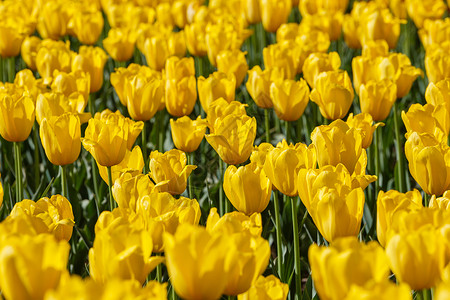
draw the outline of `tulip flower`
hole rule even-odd
[[[354,128],[360,131],[362,138],[362,147],[367,150],[372,143],[373,135],[375,130],[380,126],[384,126],[384,123],[379,123],[373,124],[373,119],[371,115],[367,113],[363,113],[353,116],[353,113],[350,113],[346,121],[346,122],[350,128]]]
[[[66,113],[60,116],[53,116],[49,118],[44,118],[41,123],[40,130],[40,136],[43,147],[48,158],[52,164],[60,166],[71,164],[77,160],[81,149],[81,130],[79,117],[73,113]]]
[[[4,58],[13,57],[17,56],[20,51],[22,43],[25,37],[24,34],[18,31],[17,28],[5,26],[7,24],[2,24],[0,27],[0,56]]]
[[[250,95],[255,102],[258,107],[265,108],[269,108],[274,107],[270,96],[270,87],[272,82],[277,78],[283,77],[281,69],[267,69],[263,71],[258,65],[248,71],[248,79],[246,85],[246,87]]]
[[[423,106],[419,104],[413,104],[406,113],[402,110],[402,119],[407,131],[406,135],[407,139],[412,132],[423,133],[427,133],[434,136],[440,141],[446,142],[450,127],[449,121],[447,121],[449,117],[449,113],[444,105],[440,105],[436,107],[430,104]],[[416,121],[420,119],[420,122]]]
[[[119,208],[129,208],[133,211],[136,211],[136,207],[138,200],[146,195],[149,195],[154,189],[154,184],[151,180],[149,175],[137,174],[132,173],[134,172],[124,172],[114,181],[114,185],[112,189],[113,195],[115,200],[118,204]]]
[[[66,35],[68,22],[69,18],[69,13],[67,7],[64,6],[63,2],[55,1],[50,1],[43,4],[40,8],[40,12],[37,25],[37,29],[41,37],[50,39],[57,40]]]
[[[173,149],[164,153],[156,151],[151,152],[149,165],[150,167],[150,176],[156,183],[155,188],[162,192],[168,192],[173,195],[178,195],[182,193],[186,190],[187,183],[187,179],[193,170],[195,170],[197,167],[193,165],[186,165],[186,154],[179,150]]]
[[[362,144],[362,135],[355,129],[349,127],[343,120],[337,120],[328,125],[322,125],[315,128],[311,134],[311,140],[317,151],[317,156],[319,167],[330,165],[336,166],[341,162],[352,175],[354,171],[357,163],[363,151]]]
[[[243,116],[247,115],[246,110],[247,105],[237,101],[228,102],[228,101],[222,98],[219,98],[211,103],[208,113],[207,117],[207,121],[210,128],[210,132],[213,133],[214,129],[213,127],[217,119],[222,119],[227,116],[232,114],[239,116]]]
[[[328,71],[337,71],[341,65],[341,61],[338,52],[331,52],[329,53],[313,53],[309,55],[306,59],[303,64],[303,68],[302,69],[304,78],[308,83],[311,88],[315,88],[315,83],[320,73]]]
[[[288,295],[289,289],[288,285],[281,282],[278,278],[273,275],[266,276],[268,277],[260,276],[258,278],[248,291],[242,294],[238,295],[238,300],[254,300],[258,299],[265,300],[286,300]]]
[[[104,70],[104,66],[108,58],[104,50],[98,47],[84,46],[80,46],[78,53],[73,59],[71,69],[72,67],[72,71],[79,70],[86,72],[90,75],[90,93],[94,93],[100,90],[103,84]]]
[[[72,60],[74,53],[70,50],[70,46],[69,41],[65,43],[61,41],[43,40],[40,45],[38,51],[36,55],[36,66],[37,70],[42,78],[49,78],[53,76],[54,70],[58,70],[64,72],[70,72],[71,68]]]
[[[211,103],[219,98],[223,98],[229,102],[234,101],[235,97],[236,80],[233,74],[229,74],[218,72],[213,72],[206,80],[202,75],[198,79],[198,88],[199,98],[203,109],[208,115],[208,110]]]
[[[231,267],[228,260],[229,252],[229,240],[222,234],[218,234],[210,233],[202,227],[185,224],[179,226],[174,235],[166,234],[164,236],[166,264],[174,289],[179,296],[186,299],[219,299],[226,287],[228,279],[228,271]]]
[[[393,68],[393,72],[394,76],[392,76],[397,86],[397,98],[402,98],[406,96],[409,92],[413,83],[419,75],[423,77],[423,71],[420,69],[413,66],[412,65],[409,57],[404,54],[400,53],[391,53],[387,58],[391,66],[382,64],[381,66],[382,72],[388,74],[392,72],[391,65]],[[386,67],[386,70],[383,70],[383,67]]]
[[[343,33],[345,42],[349,48],[356,49],[361,49],[362,46],[358,35],[359,22],[358,19],[353,16],[353,14],[345,14],[344,17],[343,21],[342,28]]]
[[[414,290],[419,290],[432,288],[440,281],[442,272],[446,263],[445,245],[442,241],[442,236],[437,230],[424,227],[420,229],[394,235],[387,241],[386,252],[391,268],[399,281],[406,283]]]
[[[280,191],[284,194],[291,197],[298,195],[297,188],[297,178],[299,170],[305,168],[307,169],[316,167],[316,154],[314,146],[306,146],[305,144],[299,143],[292,145],[283,140],[282,142],[278,143],[276,147],[266,154],[264,166],[264,171],[276,189]]]
[[[185,26],[184,30],[186,39],[186,45],[188,50],[190,54],[199,57],[204,57],[207,53],[207,49],[205,39],[205,32],[206,24],[198,22],[193,23]]]
[[[263,26],[266,31],[271,32],[275,32],[279,28],[281,24],[286,23],[289,15],[292,8],[291,0],[276,1],[270,0],[262,0],[260,3],[260,12]]]
[[[57,288],[63,277],[68,274],[67,264],[70,248],[69,244],[65,241],[57,241],[51,234],[41,234],[36,236],[31,236],[25,235],[19,236],[13,235],[7,238],[3,241],[0,250],[0,284],[2,288],[2,293],[9,299],[43,299],[47,291]]]
[[[273,103],[275,112],[281,120],[290,121],[295,121],[299,119],[303,113],[309,101],[309,89],[305,80],[301,79],[299,81],[289,80],[277,81],[273,82],[270,87],[270,91],[271,99]]]
[[[250,162],[254,162],[258,164],[258,166],[263,167],[268,153],[272,150],[273,150],[274,146],[272,144],[268,143],[262,143],[259,145],[254,147],[251,154],[250,158]]]
[[[370,281],[363,286],[355,285],[351,286],[350,290],[346,296],[345,300],[351,300],[374,299],[383,299],[387,300],[391,299],[406,300],[412,300],[412,297],[410,287],[406,284],[402,283],[396,284],[391,281],[387,279],[379,282]]]
[[[43,119],[46,118],[48,119],[54,116],[60,116],[65,113],[72,113],[77,114],[80,120],[80,123],[85,123],[91,118],[91,114],[83,112],[86,106],[86,101],[82,94],[78,93],[79,92],[72,93],[70,97],[66,97],[64,94],[53,92],[49,93],[39,94],[36,103],[36,120],[38,124],[42,124]]]
[[[217,63],[217,68],[219,72],[227,73],[227,77],[230,77],[230,74],[233,74],[235,78],[235,88],[237,89],[242,83],[248,70],[248,65],[245,56],[248,52],[243,52],[237,49],[232,50],[227,50],[219,52],[216,59]]]
[[[166,34],[160,33],[156,34],[145,39],[144,43],[141,48],[141,52],[145,55],[148,66],[154,70],[160,71],[164,68],[167,61],[169,57],[174,56],[182,57],[185,56],[186,48],[186,44],[184,34],[184,32],[175,33],[171,32]]]
[[[406,7],[409,15],[412,19],[418,28],[422,28],[424,24],[424,19],[441,19],[445,12],[447,8],[446,3],[442,0],[427,0],[423,1],[415,0],[409,0],[405,1]]]
[[[441,104],[445,106],[447,111],[450,111],[450,79],[445,79],[435,83],[430,82],[425,92],[425,98],[427,103],[435,106],[436,107]]]
[[[328,71],[320,74],[317,78],[314,89],[311,92],[310,96],[311,100],[317,104],[323,117],[332,120],[341,119],[346,115],[353,101],[354,93],[351,81],[346,71]]]
[[[336,167],[330,166],[325,166],[318,169],[301,169],[298,174],[298,193],[303,203],[307,209],[318,229],[327,241],[332,242],[340,237],[355,236],[359,233],[363,212],[365,199],[363,191],[361,187],[353,187],[350,174],[342,164],[338,164]]]
[[[189,153],[196,151],[199,146],[205,135],[207,124],[206,120],[201,119],[200,115],[196,120],[192,120],[187,116],[183,116],[175,121],[172,119],[170,119],[170,123],[172,136],[173,141],[176,148],[182,151]]]
[[[77,11],[73,16],[71,20],[68,25],[73,31],[76,36],[80,42],[87,45],[91,45],[95,44],[99,37],[102,32],[104,25],[104,20],[101,11],[91,11],[93,12]]]
[[[300,26],[301,30],[308,30],[303,28],[315,29],[324,33],[328,35],[330,40],[335,41],[339,39],[341,35],[343,19],[344,19],[344,14],[340,12],[333,13],[329,13],[321,9],[320,11],[312,15],[304,15],[301,22]]]
[[[446,78],[450,77],[449,71],[450,63],[450,58],[446,54],[448,51],[449,46],[445,44],[440,45],[432,44],[427,50],[425,54],[425,68],[428,79],[430,83],[436,83]]]
[[[131,28],[112,28],[108,33],[108,37],[102,41],[105,49],[108,53],[115,61],[124,62],[129,60],[133,56],[136,40],[136,36]]]
[[[332,299],[344,299],[353,286],[365,286],[369,281],[380,282],[386,281],[389,274],[388,262],[384,252],[377,242],[372,241],[366,244],[359,242],[356,237],[339,238],[329,247],[320,247],[315,244],[311,245],[308,251],[308,256],[311,268],[312,276],[317,291],[321,299],[327,300]]]
[[[144,160],[142,152],[140,146],[135,146],[131,151],[127,149],[125,155],[123,159],[120,163],[113,166],[111,168],[112,183],[121,176],[122,173],[129,172],[137,174],[141,174],[144,167]],[[99,173],[101,177],[105,182],[105,183],[109,185],[108,173],[107,172],[107,167],[100,165],[97,161],[97,165],[99,169]]]
[[[68,73],[62,72],[55,70],[53,74],[53,79],[51,85],[51,90],[54,92],[64,94],[64,96],[69,97],[73,94],[81,94],[85,100],[85,102],[87,105],[90,91],[90,75],[82,71],[76,71]]]
[[[28,219],[28,224],[37,234],[48,233],[52,234],[59,241],[69,241],[72,235],[73,227],[75,223],[71,204],[68,199],[60,195],[55,195],[50,198],[44,197],[35,202],[31,200],[24,200],[15,204],[10,214],[7,218],[14,220],[19,219],[24,217]]]
[[[414,189],[415,190],[405,193],[401,193],[395,190],[391,190],[387,192],[380,191],[378,195],[377,202],[377,237],[379,242],[384,248],[386,244],[386,233],[390,230],[393,219],[394,214],[401,210],[409,211],[410,210],[416,210],[422,208],[422,196],[418,190]]]
[[[255,24],[261,22],[260,4],[260,0],[246,0],[242,2],[242,7],[245,14],[246,21],[250,24]]]
[[[229,166],[224,174],[223,186],[226,196],[237,210],[248,215],[255,213],[260,213],[265,210],[269,202],[272,191],[272,184],[267,176],[261,166],[254,162],[242,167]]]
[[[316,15],[319,11],[323,10],[330,13],[342,12],[343,13],[345,12],[349,4],[349,0],[339,0],[331,2],[325,1],[303,0],[299,2],[299,9],[302,15]]]
[[[26,64],[31,70],[36,71],[36,59],[37,53],[41,43],[41,39],[39,37],[33,36],[29,36],[24,39],[21,45],[20,53],[22,58]]]
[[[443,210],[449,210],[450,208],[450,193],[449,191],[445,191],[447,192],[444,192],[443,196],[438,198],[432,196],[430,200],[429,205],[428,207],[433,208],[437,208]]]
[[[447,39],[448,32],[450,28],[450,20],[446,19],[438,19],[434,20],[428,19],[424,20],[424,28],[419,29],[418,33],[422,43],[422,44],[426,50],[430,45],[436,44],[438,45],[444,43]]]
[[[263,55],[264,65],[266,69],[271,69],[278,68],[283,71],[284,77],[286,79],[294,79],[297,72],[297,65],[296,56],[294,50],[290,41],[283,41],[276,44],[269,45],[269,46],[263,49]]]
[[[0,135],[6,140],[10,142],[21,142],[26,140],[30,134],[32,128],[35,120],[35,106],[34,102],[31,98],[29,93],[18,88],[13,91],[13,94],[0,92]]]
[[[367,84],[362,84],[359,89],[361,112],[370,114],[375,121],[381,121],[386,119],[390,112],[392,107],[396,100],[397,90],[397,86],[391,80],[385,79],[381,81],[370,80]]]
[[[219,214],[218,215],[217,209],[214,207],[210,209],[206,224],[206,229],[210,232],[223,232],[229,234],[240,233],[245,232],[249,233],[253,236],[260,237],[262,233],[262,223],[261,214],[257,213],[248,216],[243,213],[235,211],[233,212],[224,214],[221,218]]]
[[[206,135],[206,139],[218,154],[223,161],[228,164],[239,164],[244,162],[249,158],[256,135],[256,119],[245,115],[230,115],[223,117],[216,120],[213,126],[213,133]]]

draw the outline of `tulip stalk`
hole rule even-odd
[[[291,138],[290,135],[290,123],[289,121],[285,121],[285,132],[286,142],[289,144]]]
[[[269,143],[270,143],[270,133],[269,118],[269,114],[268,109],[264,109],[265,121],[265,132],[266,142]]]
[[[283,279],[282,274],[282,264],[283,260],[282,249],[282,242],[280,216],[279,198],[277,189],[273,193],[275,216],[276,233],[277,245],[277,267],[278,277]]]
[[[35,188],[36,190],[39,186],[40,182],[40,176],[39,157],[39,146],[38,142],[39,136],[38,129],[36,121],[33,126],[33,134],[34,154],[34,168],[35,184]]]
[[[432,299],[431,294],[431,290],[429,289],[424,289],[420,291],[420,295],[422,300],[430,300]]]
[[[221,159],[219,157],[219,171],[220,175],[219,188],[219,207],[220,215],[223,216],[225,212],[224,197],[223,185],[224,169],[223,163]]]
[[[15,65],[15,57],[12,57],[8,58],[8,82],[14,82],[15,74],[16,74]]]
[[[4,57],[3,59],[0,55],[0,82],[4,82],[4,71],[3,73],[4,67]]]
[[[66,169],[67,166],[66,165],[64,166],[60,166],[61,181],[62,195],[64,197],[68,199],[68,189]]]
[[[397,190],[402,193],[406,192],[405,191],[405,178],[402,153],[401,152],[401,138],[399,124],[399,120],[400,116],[398,112],[398,104],[396,101],[394,104],[394,123],[395,137],[396,153],[398,164],[397,162],[398,175]]]
[[[374,135],[375,161],[375,175],[377,176],[377,180],[375,182],[375,198],[373,199],[377,199],[377,197],[380,187],[380,157],[379,148],[380,138],[380,134],[379,130],[375,130]]]
[[[194,194],[193,196],[192,185],[192,181],[189,175],[188,180],[188,192],[189,198],[193,199]],[[187,153],[187,157],[188,163],[186,164],[190,165],[193,165],[194,155],[194,153],[190,152],[192,153]]]
[[[112,177],[111,166],[108,166],[107,168],[108,176],[109,190],[109,194],[110,208],[112,212],[115,207],[116,207],[115,202],[113,198],[112,190],[112,186],[113,182],[112,181]]]
[[[148,157],[147,152],[147,138],[146,125],[144,121],[144,126],[143,126],[141,134],[142,142],[142,149],[144,164],[144,174],[148,173],[148,168],[147,161]]]
[[[23,197],[22,176],[22,160],[20,146],[19,142],[14,142],[15,163],[15,167],[16,185],[16,203],[22,201]]]
[[[298,219],[298,213],[297,208],[296,197],[291,197],[292,219],[293,232],[294,246],[294,258],[295,272],[296,292],[295,299],[302,299],[301,279],[300,248],[299,238]]]

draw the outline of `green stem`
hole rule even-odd
[[[147,152],[147,141],[146,124],[144,120],[144,125],[141,133],[142,141],[142,149],[144,164],[144,173],[145,175],[148,171],[147,161],[148,157]]]
[[[266,142],[269,143],[270,143],[270,133],[269,118],[269,114],[268,109],[264,109],[265,121],[265,132]]]
[[[431,290],[429,289],[424,289],[420,291],[421,295],[423,300],[431,300],[432,296],[431,298]]]
[[[429,201],[431,196],[426,193],[424,195],[424,206],[427,207],[429,206]]]
[[[40,171],[39,152],[39,142],[38,144],[39,139],[39,135],[38,131],[37,122],[35,122],[33,126],[33,133],[34,153],[34,160],[33,164],[34,164],[35,187],[36,191],[40,184]]]
[[[380,155],[379,151],[380,137],[380,131],[379,129],[374,131],[374,138],[375,158],[375,175],[377,176],[377,180],[375,182],[375,198],[373,199],[377,199],[378,194],[380,187]]]
[[[188,178],[188,194],[190,199],[193,199],[194,195],[193,196],[192,185],[192,180],[190,175]],[[189,165],[193,165],[194,157],[194,153],[187,153],[188,166]]]
[[[296,290],[295,299],[302,299],[301,276],[300,253],[300,240],[299,235],[297,210],[296,199],[295,197],[291,197],[292,215],[293,236],[294,242],[294,256],[295,270],[295,274]]]
[[[291,138],[290,135],[290,123],[289,121],[285,121],[285,132],[286,142],[289,144]]]
[[[99,196],[98,179],[96,162],[94,158],[95,157],[91,157],[91,161],[92,177],[94,184],[94,194],[95,192],[94,199],[96,203],[97,215],[98,216],[99,216],[101,211],[102,211],[101,206],[101,202]]]
[[[95,105],[94,100],[95,100],[93,95],[91,94],[89,94],[88,104],[89,108],[89,112],[91,113],[92,117],[94,117],[95,111]]]
[[[113,185],[112,179],[112,175],[111,168],[109,165],[107,168],[108,175],[109,189],[109,193],[110,209],[112,212],[115,207],[116,207],[115,202],[113,198],[112,189],[112,183]]]
[[[8,81],[10,82],[14,82],[16,72],[15,67],[15,57],[12,57],[8,58]]]
[[[399,122],[400,116],[398,112],[398,105],[397,100],[394,104],[394,125],[396,144],[395,142],[396,147],[397,165],[398,173],[398,177],[397,190],[402,193],[406,192],[405,191],[405,184],[403,160],[401,141],[400,128]]]
[[[275,219],[276,230],[277,250],[277,269],[279,279],[283,278],[282,273],[283,254],[282,253],[282,236],[280,218],[280,214],[279,199],[278,192],[276,189],[274,192],[273,190],[274,198],[273,196],[274,201]]]
[[[23,196],[22,177],[22,160],[20,146],[19,142],[14,142],[15,163],[15,167],[16,185],[16,203],[17,203],[23,200]]]
[[[230,201],[226,198],[224,198],[225,209],[225,213],[227,213],[231,212],[231,205]],[[224,170],[228,169],[227,168],[227,164],[224,162],[222,162],[222,184],[223,182],[224,176]],[[223,184],[222,185],[222,191],[223,189]],[[221,192],[223,193],[223,191]]]
[[[67,181],[66,166],[60,166],[61,182],[62,192],[62,196],[68,199],[68,186]]]
[[[161,263],[157,265],[156,270],[156,279],[158,282],[162,282],[162,265]]]
[[[164,152],[164,137],[163,135],[164,133],[162,129],[164,128],[163,124],[164,116],[163,111],[161,111],[159,112],[158,129],[158,148],[159,152]]]
[[[223,163],[220,157],[219,158],[219,171],[220,175],[219,182],[219,210],[220,216],[223,216],[225,211],[224,199],[223,182],[224,168]]]
[[[176,293],[174,289],[173,285],[172,283],[171,296],[170,298],[173,300],[174,300],[178,299]]]
[[[4,75],[3,77],[4,73],[3,71],[4,69],[4,60],[5,60],[4,58],[0,56],[0,82],[4,82]]]

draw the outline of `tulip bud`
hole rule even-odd
[[[199,99],[204,110],[208,115],[208,110],[211,103],[219,98],[223,98],[229,102],[234,101],[235,97],[235,91],[236,81],[233,74],[227,75],[226,73],[218,72],[213,72],[206,80],[202,75],[198,79],[198,85]]]
[[[278,42],[280,43],[270,45],[263,49],[263,53],[264,65],[266,69],[271,69],[278,68],[282,70],[284,75],[286,79],[294,79],[297,72],[297,67],[296,60],[294,54],[290,41]]]
[[[218,71],[226,73],[228,78],[230,78],[230,74],[234,74],[236,83],[235,88],[237,89],[242,83],[248,70],[248,65],[245,56],[248,52],[243,52],[237,49],[232,50],[228,50],[222,51],[218,54],[216,59],[217,63],[217,67]]]
[[[282,120],[289,121],[296,121],[301,117],[309,101],[309,89],[305,80],[301,79],[299,81],[289,80],[277,81],[272,83],[270,89],[271,97],[276,115]]]
[[[182,151],[189,153],[196,151],[199,146],[205,135],[207,124],[206,120],[202,120],[200,115],[196,120],[192,120],[187,116],[183,116],[175,121],[172,119],[170,119],[170,123],[172,136],[173,141],[176,148]]]
[[[362,84],[359,91],[361,112],[370,114],[375,121],[380,121],[385,120],[388,116],[392,107],[396,100],[397,86],[390,80],[385,79],[380,81],[371,80],[365,84]]]
[[[108,53],[115,61],[124,62],[130,60],[133,55],[135,47],[136,39],[137,38],[134,32],[131,28],[112,28],[108,33],[108,37],[103,40],[103,45],[105,49]]]
[[[69,18],[69,12],[67,8],[63,2],[55,1],[44,2],[40,10],[39,16],[38,18],[37,29],[41,37],[45,39],[49,38],[50,39],[57,40],[66,35],[68,22]]]
[[[288,18],[292,8],[291,0],[276,1],[272,0],[260,0],[260,10],[262,22],[265,30],[269,32],[275,32],[279,28],[282,23],[287,23]]]
[[[101,11],[86,12],[79,11],[75,12],[69,25],[80,42],[87,45],[91,45],[95,44],[99,37],[102,32],[104,25],[104,20]]]
[[[9,27],[2,24],[0,27],[0,56],[4,58],[13,57],[17,56],[20,51],[22,43],[25,37],[24,34],[18,31],[17,28]]]

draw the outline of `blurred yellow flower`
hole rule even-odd
[[[108,53],[115,61],[124,62],[128,61],[133,55],[135,47],[136,39],[137,38],[135,32],[130,28],[112,28],[108,33],[108,37],[103,40],[103,45],[105,49]]]
[[[104,66],[108,58],[104,50],[98,47],[86,46],[81,46],[79,49],[78,54],[74,56],[71,67],[73,71],[80,70],[89,74],[90,76],[90,93],[94,93],[100,90],[103,84],[104,72]]]
[[[271,32],[275,32],[282,24],[287,23],[289,15],[292,9],[292,5],[291,0],[273,1],[275,0],[260,0],[260,12],[263,26],[266,31]]]
[[[309,88],[305,80],[301,79],[297,81],[287,79],[273,82],[270,87],[270,94],[275,112],[279,119],[287,121],[297,121],[302,115],[309,101]]]
[[[268,277],[260,276],[258,278],[250,288],[249,290],[242,294],[238,295],[238,300],[286,300],[288,295],[289,289],[288,285],[281,282],[278,278],[273,275],[266,276]]]

